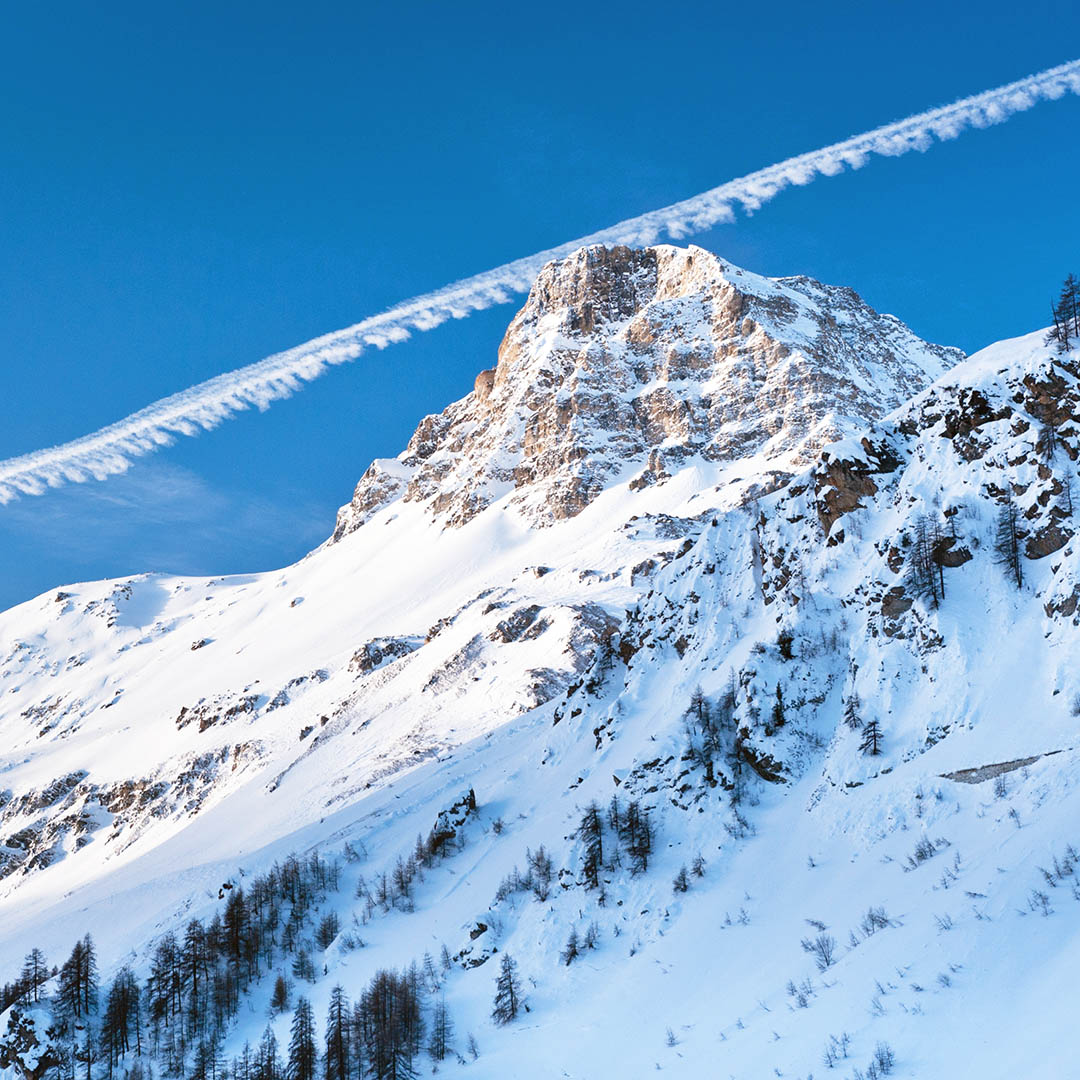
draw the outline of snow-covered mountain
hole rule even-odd
[[[440,1069],[490,1077],[725,1076],[895,1075],[1070,1076],[1076,1047],[1060,1035],[1069,969],[1080,959],[1073,825],[1077,817],[1078,599],[1072,497],[1080,440],[1080,369],[1030,335],[974,355],[928,344],[845,288],[751,275],[697,248],[587,249],[545,268],[474,393],[421,423],[404,454],[369,467],[326,545],[284,571],[211,580],[151,576],[66,587],[0,615],[0,979],[13,980],[32,945],[57,963],[90,931],[106,979],[127,962],[144,981],[163,934],[221,914],[230,897],[292,853],[342,858],[339,888],[324,888],[288,950],[278,941],[227,1024],[220,1053],[229,1061],[263,1034],[274,977],[307,950],[318,962],[297,978],[321,1025],[335,984],[358,999],[376,972],[447,954],[422,1004],[429,1024],[442,997],[458,1032]],[[490,1020],[495,975],[505,954],[515,957],[528,1009],[504,1027]],[[630,807],[649,821],[649,845],[625,818]],[[552,859],[550,884],[539,887],[538,848]],[[571,931],[592,944],[571,957]],[[289,1014],[270,1019],[286,1043]]]

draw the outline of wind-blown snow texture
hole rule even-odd
[[[441,1071],[479,1077],[822,1076],[828,1038],[851,1037],[837,1076],[866,1068],[879,1041],[892,1045],[898,1077],[1070,1075],[1076,1051],[1064,1015],[1080,950],[1075,881],[1040,873],[1078,839],[1078,575],[1070,497],[1080,450],[1080,369],[1030,335],[963,359],[869,309],[852,293],[805,280],[762,280],[695,249],[592,249],[546,269],[474,394],[422,424],[403,458],[370,471],[340,518],[335,540],[282,572],[211,580],[148,576],[68,587],[0,614],[0,979],[11,976],[32,943],[58,962],[92,928],[105,974],[129,959],[143,976],[155,936],[217,910],[221,883],[243,881],[289,851],[367,849],[333,901],[344,925],[311,992],[320,1021],[335,981],[354,997],[375,971],[447,949],[458,958],[444,986],[462,1052],[472,1031],[481,1056]],[[367,947],[348,951],[355,879],[388,869],[470,785],[480,806],[461,853],[425,873],[411,912],[393,909],[358,928]],[[615,795],[651,806],[658,839],[648,872],[608,869],[602,896],[582,883],[580,812]],[[698,684],[713,703],[730,703],[712,783],[683,715]],[[504,1029],[489,1020],[497,948],[518,959],[531,1011]],[[521,892],[496,899],[500,882],[542,843],[562,871],[544,904]],[[1008,491],[1020,512],[1024,586],[1013,585],[991,555],[994,523]],[[913,593],[907,571],[919,532],[932,527],[945,597],[938,608]],[[265,980],[229,1036],[228,1055],[262,1032],[272,979]],[[569,931],[597,922],[600,944],[570,967],[558,960]],[[866,756],[844,713],[882,725],[883,754]],[[799,943],[822,932],[836,938],[835,962],[822,973]],[[700,853],[705,873],[676,895],[671,880]],[[559,493],[584,476],[584,495],[560,502]]]
[[[216,426],[239,410],[254,406],[261,409],[292,394],[333,365],[352,361],[370,347],[382,348],[454,319],[510,300],[514,294],[528,290],[543,265],[587,245],[649,245],[662,238],[681,239],[734,219],[736,207],[752,212],[791,185],[806,185],[820,176],[835,176],[847,168],[860,168],[874,155],[894,157],[957,137],[966,130],[1000,123],[1040,102],[1080,92],[1080,59],[941,107],[925,111],[822,148],[790,158],[664,208],[647,213],[404,302],[379,315],[207,381],[159,401],[126,418],[78,440],[0,462],[0,504],[70,482],[80,482],[125,471],[134,459],[171,443],[177,435],[191,436]]]

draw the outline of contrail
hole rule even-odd
[[[177,435],[193,435],[216,426],[236,412],[252,406],[265,410],[274,401],[291,395],[332,365],[351,361],[372,345],[380,349],[445,322],[511,300],[513,294],[527,291],[544,264],[590,244],[650,245],[665,236],[676,240],[735,219],[735,208],[753,211],[791,185],[807,185],[816,178],[862,167],[871,155],[897,156],[954,138],[967,129],[998,124],[1044,100],[1055,100],[1070,92],[1080,94],[1080,59],[997,88],[894,122],[821,149],[793,157],[690,198],[416,297],[359,323],[214,378],[156,402],[118,422],[77,440],[0,462],[0,504],[70,482],[80,482],[126,471],[133,459],[170,444]]]

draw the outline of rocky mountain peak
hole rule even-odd
[[[566,259],[550,262],[540,273],[516,322],[530,322],[550,316],[557,318],[561,329],[568,334],[591,334],[603,326],[631,318],[656,297],[661,270],[660,248],[634,249],[622,246],[610,248],[596,246],[582,249]]]
[[[338,517],[334,540],[359,528],[372,514],[396,499],[425,502],[448,526],[459,526],[505,495],[536,526],[574,516],[614,482],[628,482],[635,491],[663,480],[693,457],[716,465],[752,457],[760,474],[788,474],[830,441],[845,437],[898,406],[963,357],[961,351],[925,343],[893,316],[876,313],[850,289],[826,286],[806,277],[768,279],[740,269],[699,248],[662,245],[644,249],[589,247],[546,265],[503,339],[495,367],[478,374],[473,392],[438,415],[426,417],[399,459],[375,461]]]

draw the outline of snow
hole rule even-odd
[[[0,824],[0,842],[25,823],[87,811],[98,825],[79,848],[74,827],[57,835],[52,865],[0,879],[0,978],[11,978],[31,944],[59,963],[87,929],[96,937],[104,976],[131,961],[142,976],[157,936],[219,909],[222,883],[241,883],[292,851],[366,849],[328,903],[366,947],[330,946],[310,995],[320,1022],[336,982],[355,998],[377,969],[467,949],[488,962],[452,970],[444,985],[461,1052],[473,1032],[481,1056],[440,1070],[488,1078],[643,1076],[822,1077],[829,1036],[850,1036],[837,1076],[865,1070],[880,1041],[893,1047],[896,1077],[1072,1075],[1071,987],[1080,956],[1080,886],[1071,878],[1049,884],[1041,871],[1080,839],[1080,739],[1072,704],[1080,689],[1074,624],[1045,610],[1077,580],[1073,545],[1025,565],[1025,588],[1011,587],[989,554],[996,505],[988,483],[1038,484],[1037,463],[1018,459],[1037,434],[1001,419],[979,429],[991,449],[966,461],[942,433],[944,407],[975,386],[1002,402],[1054,361],[1033,334],[983,350],[873,427],[901,462],[825,535],[817,514],[816,469],[768,447],[731,463],[690,456],[664,482],[631,492],[640,464],[626,463],[579,515],[537,529],[512,490],[492,491],[492,504],[458,529],[445,528],[423,503],[396,496],[353,532],[279,572],[206,580],[155,575],[65,587],[0,615],[0,787],[17,797],[84,769],[98,793],[131,779],[170,783],[160,815],[108,810],[82,787]],[[739,813],[686,762],[682,715],[696,685],[716,702],[735,678],[738,722],[782,765],[782,784],[750,778]],[[903,579],[886,557],[919,514],[953,507],[972,560],[946,571],[947,598],[937,611],[918,601],[886,631],[880,598]],[[658,841],[648,873],[609,870],[604,900],[579,884],[581,811],[618,794],[652,806]],[[471,786],[480,804],[462,850],[425,873],[411,912],[393,909],[364,923],[355,885],[392,865]],[[495,902],[500,882],[542,843],[566,875],[543,904],[523,892]],[[498,948],[518,960],[530,1011],[504,1029],[490,1020]],[[868,758],[840,717],[852,691],[885,728],[885,753]],[[229,1033],[227,1055],[260,1038],[273,979],[264,978]],[[365,643],[402,639],[403,651],[362,674],[349,662]],[[599,925],[600,943],[569,967],[558,960],[569,931]],[[600,670],[603,615],[634,655]],[[822,932],[836,938],[836,962],[822,972],[799,942]],[[1031,757],[1037,760],[977,784],[945,775]],[[866,463],[868,451],[855,431],[819,458]],[[788,722],[767,736],[752,711],[765,720],[780,685]],[[706,870],[677,896],[671,880],[700,853]],[[889,924],[868,936],[858,928],[870,908],[884,908]],[[208,756],[206,786],[185,789],[179,778]],[[540,611],[524,632],[496,630],[534,604]],[[794,634],[793,659],[777,650],[778,630]],[[786,487],[761,495],[778,470],[793,473]],[[177,723],[199,707],[214,723]],[[807,294],[796,278],[767,288]],[[407,481],[409,468],[393,461],[383,471]],[[1063,451],[1052,470],[1076,472]],[[920,840],[932,856],[909,865]],[[289,1017],[272,1021],[284,1044]],[[1039,506],[1034,486],[1020,505]]]
[[[999,382],[1001,375],[1010,372],[1025,371],[1047,362],[1049,353],[1045,342],[1047,330],[1043,329],[1016,338],[999,341],[973,354],[950,371],[950,382],[975,386],[986,384],[993,385]]]

